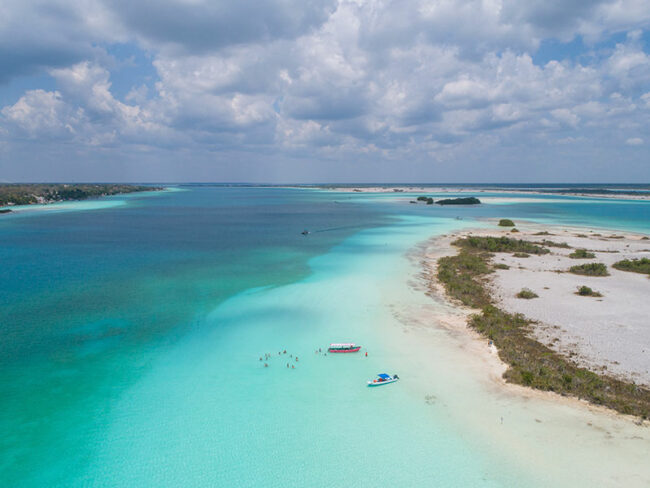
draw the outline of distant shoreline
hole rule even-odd
[[[575,189],[549,188],[550,189],[536,188],[527,189],[504,187],[492,187],[488,184],[484,187],[468,187],[463,185],[455,186],[377,186],[366,187],[315,185],[313,186],[293,186],[287,188],[311,188],[326,191],[349,193],[386,193],[390,194],[411,193],[454,193],[458,194],[471,193],[475,194],[479,193],[502,192],[525,195],[547,195],[621,199],[632,200],[650,200],[650,190],[618,190],[576,187]]]
[[[15,206],[24,205],[44,205],[70,201],[79,201],[108,196],[140,192],[161,191],[164,187],[127,184],[0,184],[0,207],[4,207],[5,212]]]

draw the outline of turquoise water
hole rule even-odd
[[[537,196],[527,203],[517,194],[495,193],[478,195],[502,199],[476,208],[442,208],[411,205],[393,195],[355,195],[292,189],[188,187],[186,191],[116,198],[117,204],[56,212],[30,211],[1,217],[0,278],[0,477],[10,486],[504,486],[545,486],[544,476],[512,457],[485,448],[485,443],[451,420],[441,386],[437,401],[424,401],[418,385],[435,380],[425,375],[395,334],[403,311],[431,306],[429,297],[407,285],[418,268],[405,254],[428,237],[494,217],[522,218],[650,233],[650,205],[646,202]],[[334,357],[314,352],[333,341],[359,341],[371,354]],[[385,388],[367,389],[364,381],[383,371],[400,373],[403,381]],[[270,352],[267,369],[258,358]],[[447,364],[440,363],[438,373],[445,376]]]

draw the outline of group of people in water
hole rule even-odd
[[[261,363],[264,359],[264,364],[263,364],[265,368],[269,367],[269,365],[267,361],[269,361],[272,356],[273,355],[269,353],[265,353],[263,359],[262,357],[258,358]],[[295,365],[291,364],[287,361],[286,367],[288,368],[295,369]],[[296,361],[294,362],[298,362],[299,360],[297,354],[294,359],[293,353],[288,356]],[[278,356],[286,355],[287,353],[286,349],[278,353]]]
[[[259,358],[260,362],[264,361],[262,365],[266,368],[269,367],[268,361],[274,356],[269,353],[265,353],[264,356]],[[315,354],[322,354],[327,357],[327,352],[322,352],[322,348],[318,348],[315,352]],[[295,365],[287,361],[286,367],[291,369],[295,369]],[[295,362],[299,362],[297,354],[294,359],[293,353],[288,356],[293,359]],[[287,353],[286,349],[278,353],[278,356],[286,355]],[[365,356],[367,357],[369,353],[365,352]]]

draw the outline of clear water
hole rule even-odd
[[[408,196],[330,193],[300,189],[189,187],[182,191],[143,196],[113,197],[111,205],[62,208],[58,212],[25,211],[0,218],[0,477],[9,486],[437,486],[544,486],[562,479],[508,451],[489,449],[493,437],[471,427],[477,401],[500,401],[474,383],[469,372],[450,371],[452,340],[441,332],[432,332],[433,346],[411,341],[402,315],[436,305],[422,292],[408,285],[420,270],[405,254],[426,238],[491,217],[522,218],[650,233],[650,202],[536,196],[529,201],[519,195],[496,192],[477,196],[495,201],[474,209],[408,205]],[[361,342],[370,354],[339,357],[314,353],[334,341]],[[382,371],[400,373],[403,381],[385,388],[367,389],[364,381]],[[422,384],[434,392],[424,400]],[[272,358],[258,361],[267,352]]]

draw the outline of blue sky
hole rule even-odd
[[[650,182],[650,6],[647,0],[480,0],[279,0],[230,2],[199,0],[36,0],[30,1],[4,0],[0,25],[0,181],[231,181],[276,182],[444,181],[485,182]]]

